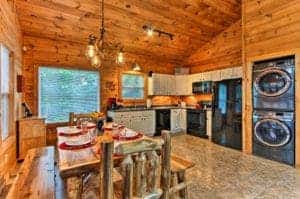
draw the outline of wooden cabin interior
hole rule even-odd
[[[300,0],[82,0],[0,0],[0,120],[0,198],[99,198],[103,199],[122,198],[126,199],[139,198],[187,199],[216,198],[300,198]]]

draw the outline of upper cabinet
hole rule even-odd
[[[192,86],[190,84],[189,79],[188,81],[189,75],[176,75],[175,77],[175,81],[176,95],[190,95],[192,93],[191,91]]]
[[[192,86],[193,82],[208,81],[219,81],[229,79],[242,78],[242,67],[235,67],[233,68],[227,68],[227,69],[211,71],[200,73],[188,75],[177,75],[161,74],[153,73],[152,76],[148,78],[148,95],[163,95],[167,96],[178,95],[176,96],[192,95]]]
[[[233,68],[229,68],[221,70],[220,71],[220,76],[221,78],[219,79],[224,80],[229,79],[242,78],[242,67],[235,67]]]

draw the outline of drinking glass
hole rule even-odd
[[[118,136],[120,132],[118,126],[118,124],[114,123],[112,125],[112,136]]]
[[[81,128],[83,132],[87,132],[88,130],[88,121],[83,119],[81,123]]]
[[[95,128],[91,129],[90,129],[88,133],[89,134],[90,142],[92,143],[96,142],[97,137],[97,133]]]

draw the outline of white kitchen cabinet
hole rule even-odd
[[[147,135],[152,136],[154,135],[155,131],[155,111],[153,110],[149,110],[145,111],[124,111],[120,112],[108,111],[108,116],[112,117],[114,121],[115,122],[119,124],[123,124],[128,128],[132,129],[136,131],[140,131]]]
[[[202,73],[202,80],[200,81],[211,81],[212,77],[212,73],[210,72],[206,72]]]
[[[186,121],[187,117],[186,113],[186,109],[171,109],[171,132],[179,132],[186,131]]]
[[[233,68],[225,68],[227,69],[220,70],[220,79],[223,80],[232,79],[233,73]]]
[[[148,93],[146,94],[150,95],[154,95],[154,88],[153,81],[153,77],[148,77]]]
[[[233,70],[232,75],[232,79],[237,78],[242,78],[243,74],[243,70],[242,67],[234,67]]]
[[[220,81],[221,79],[220,70],[215,70],[217,71],[212,71],[208,72],[210,73],[210,81]]]
[[[161,79],[159,74],[152,74],[151,81],[147,83],[151,83],[153,85],[149,87],[153,89],[153,90],[149,92],[153,95],[160,95],[161,93],[160,83],[160,79]]]
[[[206,119],[207,117],[206,123],[207,127],[206,125],[207,132],[206,132],[210,140],[212,137],[212,110],[206,110]]]
[[[189,80],[188,81],[189,76],[187,75],[177,75],[175,76],[176,88],[176,95],[189,95],[193,92],[191,92],[192,89]]]
[[[162,74],[152,74],[152,77],[149,77],[148,80],[148,94],[151,95],[176,95],[175,79],[174,75]]]

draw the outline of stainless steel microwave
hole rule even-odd
[[[211,81],[202,81],[198,82],[193,82],[192,87],[193,93],[196,94],[208,94],[212,93],[213,87],[213,82]]]

